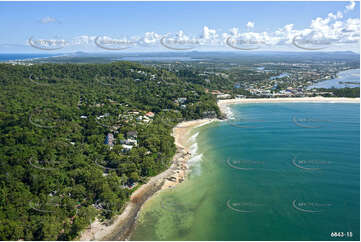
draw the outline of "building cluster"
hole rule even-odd
[[[119,130],[122,125],[113,125],[109,127],[110,131],[107,135],[104,143],[109,146],[111,150],[115,144],[121,144],[123,152],[127,152],[138,146],[138,142],[137,139],[138,135],[137,131],[133,130],[126,133],[126,139],[122,138],[116,139],[114,135],[118,136]],[[123,115],[119,115],[125,123],[129,123],[130,121],[135,122],[142,124],[146,124],[151,123],[155,115],[153,112],[147,112],[144,114],[138,111],[129,111]],[[97,120],[101,120],[102,118],[109,117],[109,113],[96,117]],[[81,117],[86,117],[85,115]]]
[[[180,97],[175,100],[174,101],[176,105],[180,106],[180,108],[184,109],[186,108],[186,104],[185,103],[187,102],[187,98],[185,97]]]
[[[133,147],[137,147],[138,146],[138,142],[137,139],[138,135],[137,131],[128,131],[126,134],[126,139],[119,139],[117,143],[116,140],[113,133],[108,133],[105,140],[105,144],[109,146],[110,149],[112,149],[115,144],[118,143],[121,144],[123,153],[124,152],[127,152],[131,150]]]

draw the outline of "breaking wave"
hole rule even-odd
[[[194,143],[195,142],[197,137],[199,134],[199,132],[196,133],[189,138],[188,142],[190,143]]]

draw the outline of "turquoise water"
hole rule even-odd
[[[164,191],[147,202],[139,217],[139,221],[131,238],[133,240],[359,240],[360,158],[360,109],[359,104],[313,103],[274,103],[272,104],[256,104],[236,105],[232,107],[236,120],[214,123],[194,131],[196,144],[192,146],[195,153],[191,162],[192,168],[188,179],[174,189]],[[331,232],[344,232],[344,237],[331,238]]]

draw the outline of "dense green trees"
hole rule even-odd
[[[201,118],[205,111],[219,112],[214,98],[204,92],[203,88],[197,84],[180,80],[172,73],[127,62],[108,64],[43,64],[28,66],[0,64],[0,206],[0,240],[72,240],[97,216],[108,218],[122,211],[132,192],[123,185],[144,181],[146,177],[155,175],[167,168],[175,152],[174,139],[171,135],[171,128],[180,120]],[[126,138],[127,131],[136,130],[138,134],[138,146],[127,152],[123,151],[119,141]],[[141,114],[151,111],[156,114],[150,123],[138,122],[130,113],[135,111]],[[116,141],[112,150],[104,143],[107,133],[113,133]],[[187,98],[184,109],[173,101],[180,97]]]
[[[324,89],[320,89],[320,91],[328,92],[332,92],[336,97],[360,97],[360,88],[358,87],[354,87],[356,88],[338,88]]]

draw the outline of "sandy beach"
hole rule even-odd
[[[324,102],[337,103],[360,103],[360,98],[353,98],[331,97],[325,97],[320,96],[316,97],[311,97],[289,98],[253,98],[237,99],[233,99],[219,100],[217,103],[220,109],[221,113],[226,114],[226,115],[230,113],[229,107],[227,106],[234,104],[258,103],[280,103],[301,102],[316,102],[320,103]]]
[[[188,169],[187,162],[191,156],[188,145],[187,144],[191,130],[217,120],[215,119],[201,119],[199,120],[188,121],[180,123],[175,127],[173,129],[172,135],[175,139],[175,144],[177,148],[176,154],[174,155],[172,165],[165,171],[153,177],[145,184],[140,187],[131,195],[130,200],[122,213],[115,217],[112,224],[108,225],[109,221],[101,222],[99,220],[95,220],[88,229],[84,230],[79,237],[78,240],[82,241],[99,240],[126,240],[129,236],[134,227],[138,214],[145,202],[156,193],[163,189],[169,189],[184,181]]]

